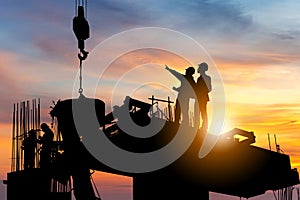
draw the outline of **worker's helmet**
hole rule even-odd
[[[28,135],[31,137],[35,137],[36,135],[36,131],[32,129],[33,130],[29,130]]]
[[[49,127],[46,123],[42,123],[41,125],[41,129],[44,130],[49,128]]]
[[[192,75],[196,72],[195,71],[194,67],[191,66],[185,69],[186,70],[186,74],[188,74]]]
[[[208,64],[204,62],[199,64],[198,65],[198,72],[201,71],[207,71],[208,69]]]

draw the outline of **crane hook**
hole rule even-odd
[[[78,57],[80,60],[81,61],[86,59],[89,53],[90,52],[85,51],[84,49],[80,49],[80,53],[78,53]]]
[[[88,54],[84,49],[85,48],[84,41],[90,37],[90,33],[89,24],[84,15],[84,7],[82,6],[78,6],[78,14],[73,19],[73,31],[78,41],[78,47],[80,50],[80,54],[78,54],[79,59],[81,60],[85,60]]]

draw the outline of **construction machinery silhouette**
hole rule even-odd
[[[38,199],[70,199],[72,189],[77,200],[81,199],[90,200],[98,198],[95,192],[91,178],[91,170],[99,171],[133,177],[133,200],[168,199],[209,199],[209,191],[248,198],[265,193],[268,190],[277,190],[299,184],[298,170],[291,168],[289,156],[280,152],[260,148],[252,145],[255,141],[254,133],[235,128],[221,136],[212,150],[203,158],[199,158],[198,153],[203,141],[205,134],[199,129],[195,138],[190,147],[176,160],[163,168],[143,173],[126,172],[109,166],[94,157],[88,150],[80,137],[74,115],[74,109],[79,109],[81,126],[91,135],[104,134],[115,145],[128,151],[142,153],[154,151],[161,148],[172,140],[180,125],[172,120],[151,116],[153,105],[127,96],[123,104],[117,108],[127,112],[135,123],[141,126],[148,125],[150,121],[159,122],[164,121],[164,127],[154,136],[147,138],[138,138],[130,135],[120,129],[112,112],[105,114],[105,103],[99,99],[88,98],[81,95],[78,99],[59,100],[49,113],[56,123],[57,129],[57,139],[53,142],[51,158],[51,168],[43,169],[36,164],[34,168],[26,169],[22,168],[23,159],[21,150],[18,145],[14,145],[14,166],[12,172],[8,173],[7,186],[7,200],[23,198]],[[99,131],[91,128],[91,119],[96,113]],[[20,135],[13,134],[14,144],[20,139]],[[194,128],[187,125],[185,129],[187,135]],[[244,140],[234,139],[236,135],[244,136]],[[122,121],[122,117],[118,117],[117,121]],[[111,152],[101,152],[109,155]],[[92,107],[95,113],[90,112]],[[25,106],[23,110],[30,109]],[[35,157],[38,159],[38,152]]]

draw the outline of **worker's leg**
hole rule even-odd
[[[200,124],[200,117],[199,104],[197,100],[195,100],[194,107],[194,127],[195,127],[199,128]]]
[[[199,106],[202,120],[202,125],[201,129],[206,131],[208,127],[208,122],[207,107],[207,103],[205,102],[200,102]]]
[[[181,110],[179,101],[177,98],[175,105],[175,122],[178,123],[179,123],[181,115]]]

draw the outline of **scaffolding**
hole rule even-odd
[[[8,180],[3,182],[8,185],[7,199],[10,200],[18,199],[21,197],[33,199],[40,197],[46,198],[47,195],[52,200],[60,199],[61,200],[71,200],[71,193],[72,189],[71,178],[68,174],[61,176],[60,169],[52,168],[51,170],[41,169],[40,166],[40,151],[42,146],[38,141],[43,134],[42,130],[40,129],[41,119],[41,103],[40,98],[14,103],[12,117],[12,150],[11,171],[8,175]],[[62,141],[56,126],[58,125],[53,120],[51,124],[54,131],[55,138],[51,146],[51,166],[58,162],[62,152]]]
[[[38,137],[40,133],[39,125],[40,123],[40,112],[41,108],[40,103],[40,99],[34,99],[30,101],[29,100],[13,104],[13,114],[12,137],[12,153],[11,172],[19,171],[24,169],[24,160],[23,141],[29,136],[29,132],[32,131],[36,132]],[[40,146],[38,143],[35,150],[35,157],[34,168],[39,168],[39,158],[38,153]]]

